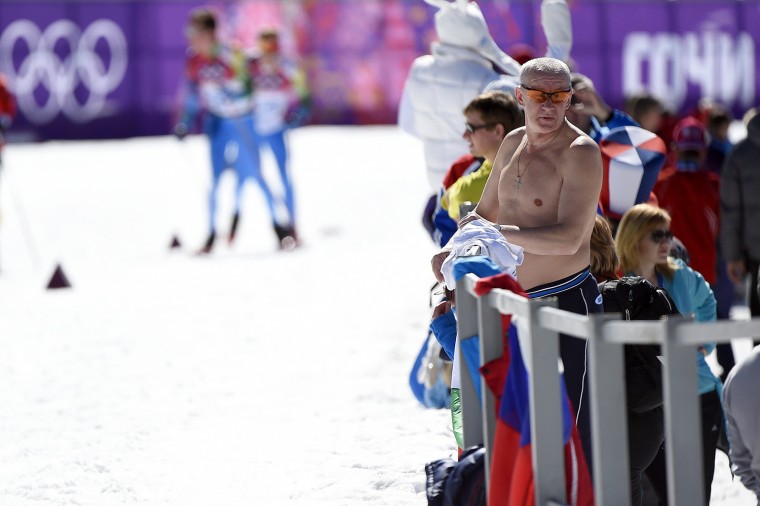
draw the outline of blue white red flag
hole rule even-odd
[[[529,376],[521,351],[518,327],[510,316],[503,316],[503,324],[505,329],[504,351],[501,357],[483,366],[481,370],[489,387],[497,398],[498,419],[492,455],[488,506],[535,506],[535,493],[531,449],[532,437],[530,427]],[[566,503],[575,506],[594,506],[593,487],[571,406],[565,388],[564,378],[560,376],[563,400],[563,435],[565,459]],[[475,290],[478,295],[487,294],[492,288],[502,288],[526,296],[519,284],[509,275],[502,274],[481,279],[476,285]]]

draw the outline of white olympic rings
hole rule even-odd
[[[42,33],[34,22],[24,19],[13,21],[0,35],[0,69],[8,78],[8,83],[16,97],[19,108],[29,120],[37,124],[47,124],[61,113],[72,121],[83,123],[104,114],[107,96],[119,86],[125,76],[128,59],[126,39],[118,24],[106,19],[95,20],[82,32],[74,22],[63,19],[53,22]],[[104,60],[101,41],[108,47],[109,59]],[[76,96],[86,96],[81,102]],[[41,87],[46,93],[38,93]],[[18,54],[24,54],[19,61]],[[22,42],[25,47],[18,47]]]

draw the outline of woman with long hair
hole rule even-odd
[[[627,413],[631,501],[631,506],[641,506],[644,492],[642,473],[646,473],[650,481],[665,484],[665,477],[649,476],[657,472],[664,472],[664,469],[647,469],[652,463],[657,455],[664,440],[664,417],[662,405],[646,411],[638,411],[628,408]],[[620,263],[610,225],[605,217],[597,215],[591,238],[591,253],[590,270],[600,284],[600,292],[604,294],[603,287],[605,281],[619,280]],[[626,364],[626,383],[636,380],[637,375],[629,376]],[[665,490],[655,490],[665,503],[667,499]]]
[[[606,218],[597,214],[592,232],[590,243],[591,247],[590,254],[590,270],[592,274],[599,283],[609,280],[618,279],[619,261],[615,248],[615,243],[609,222]]]
[[[616,247],[624,274],[644,277],[656,286],[663,288],[670,294],[681,314],[694,314],[697,322],[716,320],[716,300],[710,287],[701,274],[688,267],[682,260],[670,257],[669,252],[673,235],[670,229],[671,216],[664,210],[649,204],[638,204],[629,209],[623,216],[617,229]],[[715,349],[715,343],[700,346],[696,354],[698,365],[698,388],[701,406],[705,504],[709,503],[718,437],[723,421],[723,415],[720,399],[722,384],[712,372],[704,357]],[[665,457],[662,447],[646,472],[658,492],[666,490],[665,483],[655,483],[652,477],[665,476]],[[661,472],[656,470],[661,466]]]

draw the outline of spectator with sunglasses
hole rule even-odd
[[[566,120],[565,113],[570,106],[572,92],[570,71],[565,63],[553,58],[537,58],[526,63],[521,69],[519,86],[515,88],[515,95],[524,112],[526,126],[514,130],[506,136],[494,161],[493,168],[475,211],[460,221],[460,227],[478,218],[491,222],[501,231],[507,242],[524,248],[524,261],[517,268],[517,279],[532,298],[557,296],[560,308],[583,315],[601,311],[601,298],[596,281],[589,271],[590,259],[590,242],[602,181],[602,162],[599,147],[590,137]],[[591,456],[591,430],[588,402],[589,383],[586,376],[585,341],[570,336],[560,335],[560,350],[568,393],[574,410],[577,414],[577,422],[587,461]],[[431,261],[434,274],[442,282],[441,266],[452,248],[447,244]]]
[[[684,315],[694,314],[696,322],[716,321],[716,301],[711,288],[702,275],[689,267],[682,260],[669,257],[670,244],[674,236],[670,229],[671,218],[667,211],[649,204],[636,204],[624,214],[617,229],[616,246],[622,270],[625,274],[644,277],[656,286],[663,288],[671,295],[680,313]],[[706,344],[695,350],[698,367],[698,392],[700,396],[702,429],[702,437],[705,501],[709,502],[715,463],[715,454],[723,421],[723,411],[721,405],[721,395],[722,385],[720,379],[713,374],[705,357],[714,350],[715,344]],[[662,447],[646,472],[655,489],[663,493],[667,488],[664,482],[657,483],[655,477],[665,477],[665,455]]]
[[[479,199],[492,168],[493,161],[503,140],[508,133],[524,124],[523,114],[514,96],[500,91],[492,91],[477,95],[464,109],[465,128],[462,136],[467,143],[470,153],[461,157],[451,166],[444,179],[429,220],[432,225],[432,238],[440,246],[444,246],[457,229],[460,204],[467,202],[477,203]]]
[[[456,231],[460,204],[478,201],[492,168],[492,164],[500,145],[507,133],[523,124],[523,114],[514,96],[500,91],[491,91],[479,95],[470,101],[464,110],[465,129],[462,136],[468,144],[471,153],[463,156],[453,164],[447,173],[437,197],[435,209],[426,211],[430,216],[423,216],[423,221],[428,221],[431,225],[431,235],[434,241],[441,246],[445,245]],[[454,293],[444,287],[446,294],[445,300],[435,306],[431,330],[448,354],[449,358],[453,357],[453,346],[456,334],[456,324],[451,310]],[[417,379],[419,375],[413,371],[412,381],[418,384],[417,390],[423,391],[421,397],[424,405],[429,406],[433,404],[428,397],[428,393],[434,390],[429,387],[425,390]],[[431,348],[430,335],[423,347],[424,351]],[[427,364],[439,364],[434,356]],[[426,365],[418,360],[415,364],[415,368]]]
[[[660,177],[653,189],[660,207],[668,211],[672,219],[671,229],[688,253],[689,259],[686,263],[702,274],[713,290],[717,303],[717,319],[728,320],[735,295],[734,287],[727,275],[725,262],[720,253],[719,233],[720,177],[707,166],[708,134],[702,122],[692,117],[686,117],[676,124],[672,137],[672,164],[660,173]],[[720,378],[724,379],[735,363],[730,342],[717,345],[716,356],[722,369]]]

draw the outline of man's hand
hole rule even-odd
[[[734,284],[738,284],[742,283],[746,274],[746,268],[744,260],[740,259],[740,260],[727,261],[726,265],[727,269],[727,274],[729,278]]]
[[[444,261],[448,256],[451,250],[450,248],[443,248],[440,252],[433,256],[431,260],[431,265],[434,275],[439,282],[444,283],[444,278],[441,272],[441,268]]]
[[[520,231],[519,227],[515,225],[501,225],[495,224],[495,227],[504,235],[505,232],[511,232]]]
[[[184,122],[180,122],[175,125],[173,131],[174,134],[177,139],[182,140],[187,136],[188,132],[188,126]]]
[[[463,227],[467,224],[475,220],[479,219],[483,219],[482,217],[478,215],[475,211],[471,211],[466,215],[459,220],[458,224],[458,228],[462,228]]]
[[[299,106],[295,108],[288,111],[287,112],[284,117],[284,122],[288,128],[295,128],[301,126],[305,123],[308,118],[309,114],[309,109],[304,106]]]
[[[573,107],[576,112],[583,115],[596,117],[598,120],[603,121],[609,116],[612,110],[593,89],[587,87],[578,89],[574,93]]]

